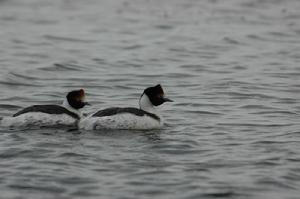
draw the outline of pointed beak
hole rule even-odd
[[[172,102],[174,101],[168,98],[165,97],[163,98],[165,102]]]
[[[84,105],[92,106],[91,105],[89,102],[84,102]]]

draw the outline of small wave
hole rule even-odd
[[[60,21],[56,20],[44,19],[38,19],[34,18],[36,19],[30,20],[30,21],[36,24],[43,25],[51,25],[56,24]]]
[[[291,162],[295,162],[299,163],[300,162],[300,158],[294,158],[290,157],[292,158],[287,158],[286,160]],[[299,178],[300,180],[300,177]]]
[[[283,127],[292,126],[295,124],[291,123],[286,124],[288,123],[278,124],[279,123],[274,124],[270,124],[256,123],[217,123],[217,125],[224,126],[234,126],[251,127]]]
[[[191,70],[199,72],[204,72],[208,70],[208,67],[203,65],[197,64],[191,64],[187,65],[185,64],[178,67],[185,69],[183,70]]]
[[[273,178],[269,177],[265,177],[265,178],[260,179],[255,182],[256,183],[259,185],[268,185],[274,187],[284,188],[291,189],[295,189],[296,191],[297,187],[292,186],[285,182],[282,182]]]
[[[266,140],[262,140],[258,141],[255,141],[250,144],[257,145],[261,145],[276,144],[283,144],[296,143],[300,143],[297,141],[292,141],[294,140],[290,141],[282,141]]]
[[[83,158],[88,157],[86,155],[73,152],[66,152],[61,154],[58,156],[63,157],[69,158],[72,157],[79,157]]]
[[[238,45],[243,44],[238,41],[228,37],[224,37],[223,40],[228,43],[231,44]]]
[[[39,70],[48,71],[56,71],[54,72],[59,71],[84,71],[85,69],[84,67],[76,64],[69,63],[67,64],[56,63],[51,66],[40,68],[39,69]]]
[[[279,114],[280,116],[285,115],[298,115],[298,113],[290,111],[282,111],[278,110],[280,111],[262,111],[251,113],[252,114],[260,114],[264,115],[269,114],[277,114],[275,115]]]
[[[289,78],[295,77],[299,77],[300,75],[300,73],[298,72],[284,73],[280,72],[282,73],[265,73],[267,74],[271,77],[282,78],[291,79]]]
[[[247,70],[247,67],[239,65],[235,66],[233,66],[232,69],[237,70]]]
[[[0,81],[0,85],[1,84],[8,86],[25,86],[38,87],[42,87],[42,85],[34,84],[27,83],[21,82],[17,82],[14,80],[12,81]]]
[[[246,36],[248,37],[248,38],[252,40],[254,40],[266,42],[271,42],[286,43],[300,43],[300,41],[299,40],[291,39],[275,38],[264,37],[252,34],[250,34]]]
[[[265,160],[260,160],[255,163],[253,164],[256,166],[262,167],[271,166],[271,167],[274,166],[281,165],[280,161]]]
[[[268,34],[272,36],[281,37],[292,37],[293,35],[288,34],[285,32],[269,32]]]
[[[229,198],[241,196],[241,195],[236,193],[233,191],[225,191],[221,192],[223,191],[216,192],[218,191],[215,192],[200,194],[199,197],[208,198]]]
[[[32,83],[32,80],[43,80],[43,82],[46,78],[45,77],[41,77],[37,76],[28,75],[28,73],[32,74],[32,72],[24,71],[23,70],[21,75],[21,73],[11,72],[7,75],[9,75],[15,78],[22,79],[25,81],[31,81]]]
[[[272,107],[271,107],[263,105],[242,105],[244,106],[240,106],[239,108],[248,109],[269,109],[273,110],[276,108]]]
[[[207,107],[205,108],[210,107],[224,107],[229,106],[231,105],[223,104],[207,103],[196,103],[188,102],[190,103],[184,102],[180,102],[175,104],[178,106],[188,107],[186,106],[195,107]]]
[[[36,80],[35,77],[32,77],[27,75],[21,74],[14,72],[9,72],[4,80],[0,81],[0,85],[1,84],[9,86],[28,86],[37,87],[41,87],[42,85],[34,81]],[[24,73],[27,73],[23,71],[21,71]]]
[[[15,105],[7,104],[0,104],[0,108],[7,109],[19,109],[23,107]]]
[[[9,159],[14,158],[28,156],[26,157],[31,157],[31,158],[35,156],[31,153],[33,152],[32,150],[28,150],[16,148],[11,148],[8,150],[2,151],[0,154],[0,158],[3,159]]]
[[[128,50],[134,50],[139,49],[145,46],[141,45],[131,45],[129,46],[124,47],[121,49]]]
[[[213,112],[209,111],[194,110],[188,110],[185,112],[189,113],[193,113],[203,115],[222,115],[222,113]]]
[[[96,183],[96,180],[92,179],[93,178],[81,177],[77,177],[73,176],[75,177],[62,178],[59,180],[57,181],[60,182],[62,184],[74,185],[79,184],[92,184]]]
[[[290,14],[289,14],[283,18],[287,19],[300,19],[300,14],[296,13],[292,13]]]
[[[65,192],[65,188],[63,188],[59,186],[42,186],[26,184],[24,181],[22,184],[14,184],[8,185],[9,188],[17,190],[32,190],[45,192],[50,193],[54,193],[56,194]]]
[[[173,26],[164,24],[160,24],[162,25],[155,25],[154,27],[161,30],[170,30],[174,28]]]
[[[67,37],[59,36],[47,35],[42,36],[48,40],[57,41],[77,42],[78,43],[93,43],[96,41],[92,40],[82,39]]]
[[[0,17],[0,21],[14,21],[18,19],[16,16],[10,15],[6,15],[8,16],[2,16]],[[2,0],[1,0],[0,3],[4,1]]]
[[[250,99],[257,98],[266,99],[270,99],[277,98],[269,95],[258,93],[249,93],[233,92],[218,92],[218,94],[221,94],[228,95],[235,98],[241,99],[245,99],[245,98]]]
[[[27,57],[37,59],[45,59],[49,58],[49,55],[40,53],[32,53],[26,52],[23,52],[19,53],[15,53],[14,56],[19,57]],[[28,62],[38,63],[40,63],[35,60],[31,60]]]
[[[172,78],[172,77],[175,78],[185,78],[194,77],[198,76],[198,74],[190,73],[167,73],[166,76]]]

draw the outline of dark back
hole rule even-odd
[[[80,119],[80,117],[76,114],[72,112],[61,106],[57,105],[35,105],[33,106],[32,106],[25,108],[22,110],[14,114],[13,117],[15,117],[25,113],[34,112],[38,112],[50,114],[66,114],[76,119]]]
[[[131,107],[122,108],[116,107],[112,107],[114,108],[109,108],[102,110],[99,111],[92,115],[92,117],[99,117],[110,116],[115,115],[121,113],[130,113],[138,116],[142,116],[146,115],[155,119],[159,121],[160,121],[160,118],[156,115],[155,114],[144,111],[144,110]]]

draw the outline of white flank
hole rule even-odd
[[[25,113],[20,115],[16,117],[4,117],[1,121],[1,123],[0,123],[2,127],[21,127],[40,126],[45,126],[49,127],[51,126],[62,125],[71,126],[75,125],[77,120],[66,114],[51,114],[36,112],[28,112],[30,113]]]

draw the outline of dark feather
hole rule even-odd
[[[92,115],[92,117],[101,117],[110,116],[122,113],[128,113],[133,114],[138,116],[142,116],[146,115],[155,119],[159,121],[161,119],[158,116],[152,113],[150,113],[140,109],[129,107],[125,108],[113,107],[114,108],[109,108],[102,110],[99,111]]]
[[[31,112],[38,112],[50,114],[66,114],[76,119],[80,119],[80,118],[77,114],[72,112],[61,106],[57,105],[35,105],[33,106],[32,106],[25,108],[22,110],[14,114],[13,117],[19,116],[19,115]]]

